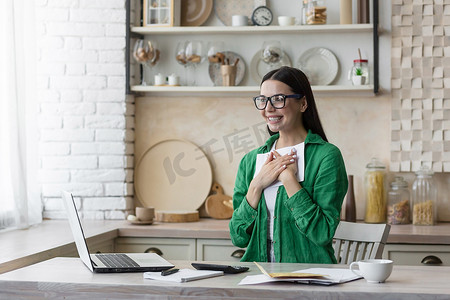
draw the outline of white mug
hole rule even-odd
[[[179,84],[179,78],[176,74],[172,74],[168,76],[168,84],[172,86],[180,85]]]
[[[244,15],[233,15],[232,18],[232,26],[247,26],[248,24],[248,17]]]
[[[363,276],[368,283],[383,283],[390,275],[392,271],[393,267],[393,260],[377,259],[370,259],[368,260],[364,260],[351,263],[349,267],[351,271],[355,274],[359,276]],[[359,271],[353,269],[357,266],[359,267]]]
[[[154,76],[154,85],[158,86],[159,85],[164,85],[165,83],[165,77],[161,74],[160,73]]]

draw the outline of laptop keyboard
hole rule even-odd
[[[130,267],[139,267],[139,265],[133,260],[128,256],[125,254],[96,254],[96,257],[106,266],[111,268],[115,268],[119,267],[123,268]]]

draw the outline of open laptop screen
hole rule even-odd
[[[83,230],[78,215],[73,197],[71,193],[62,190],[62,196],[65,207],[67,212],[68,218],[73,235],[78,252],[81,259],[86,266],[93,272],[93,267],[92,262],[90,258],[88,247],[86,242]]]

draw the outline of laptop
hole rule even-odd
[[[62,190],[62,197],[67,212],[68,218],[78,252],[80,257],[83,262],[92,272],[101,273],[134,272],[153,272],[166,270],[175,266],[170,263],[156,253],[116,253],[94,254],[90,254],[88,248],[82,227],[72,194]]]

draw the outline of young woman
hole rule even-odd
[[[254,102],[267,124],[271,136],[264,145],[246,154],[240,163],[235,184],[233,199],[234,212],[229,225],[231,238],[234,245],[246,249],[242,261],[262,261],[308,263],[336,263],[332,246],[332,240],[340,218],[341,207],[348,185],[345,167],[342,156],[338,148],[328,142],[321,124],[310,85],[303,71],[289,67],[283,67],[265,74],[260,87],[260,96],[254,97]]]

